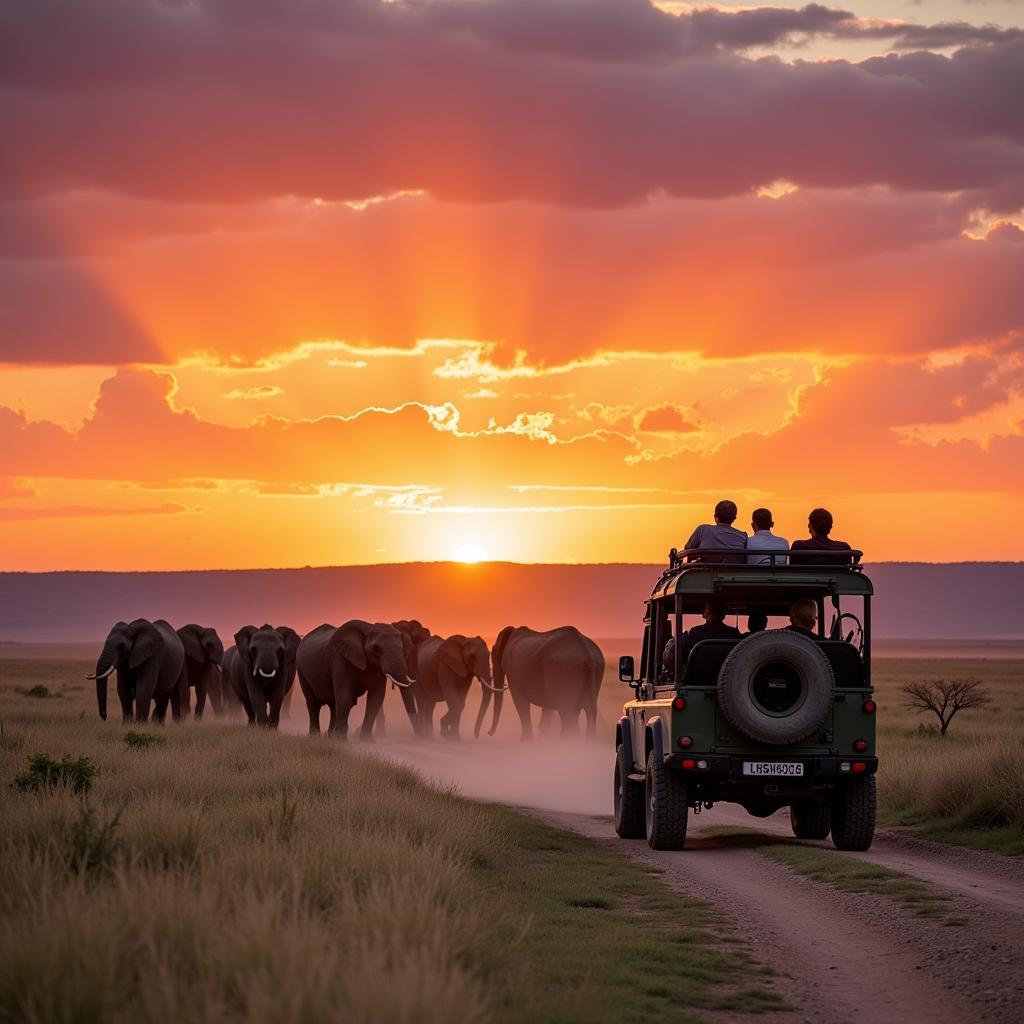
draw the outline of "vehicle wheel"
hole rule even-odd
[[[874,775],[846,779],[843,784],[835,790],[831,804],[832,839],[836,849],[848,851],[864,851],[870,848],[874,834],[876,815],[876,779]]]
[[[832,707],[834,683],[834,673],[826,656],[814,641],[793,631],[769,630],[746,637],[728,654],[719,673],[717,691],[718,705],[727,721],[743,735],[758,742],[776,746],[798,743],[815,734],[825,721]]]
[[[632,764],[626,765],[624,755],[624,748],[621,744],[617,749],[614,773],[614,821],[616,832],[620,837],[628,839],[642,839],[645,835],[645,813],[644,808],[645,792],[644,783],[630,780],[628,776],[634,769]]]
[[[831,809],[827,801],[823,799],[802,801],[791,805],[790,810],[791,825],[794,836],[803,839],[824,839],[828,837],[831,825]]]
[[[681,850],[685,842],[688,818],[688,807],[685,783],[682,777],[668,768],[652,751],[647,760],[645,793],[646,817],[646,835],[649,846],[656,850]]]

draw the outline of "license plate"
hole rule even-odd
[[[802,777],[804,773],[804,764],[797,762],[743,762],[743,776],[797,777]]]

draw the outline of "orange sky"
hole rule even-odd
[[[0,165],[0,568],[149,569],[340,564],[478,557],[522,561],[657,561],[725,496],[738,501],[744,526],[753,507],[768,504],[784,537],[804,537],[809,507],[830,506],[838,535],[879,560],[1020,559],[1024,497],[1024,139],[1019,114],[1024,48],[1009,11],[1000,28],[948,23],[948,4],[922,3],[913,23],[869,21],[878,11],[710,9],[598,0],[588,6],[561,0],[445,0],[429,10],[399,3],[259,4],[206,0],[186,8],[112,0],[86,8],[51,0],[0,18],[10,51],[0,74],[0,131],[14,141]]]

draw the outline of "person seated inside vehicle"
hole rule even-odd
[[[758,508],[753,511],[751,525],[753,532],[747,539],[746,544],[747,551],[759,552],[787,550],[789,546],[788,540],[772,533],[774,523],[771,511],[766,508]],[[747,564],[771,564],[771,558],[756,553],[747,555]],[[776,557],[775,565],[786,565],[787,557]]]
[[[764,612],[758,611],[753,611],[749,613],[747,621],[747,631],[746,636],[766,630],[768,623],[768,616]]]
[[[840,553],[850,551],[851,547],[847,542],[834,540],[830,536],[833,525],[833,516],[826,508],[816,508],[810,512],[808,522],[809,539],[794,541],[792,545],[793,554],[790,561],[794,565],[849,565],[852,557]]]
[[[790,625],[784,628],[790,631],[797,632],[807,636],[812,639],[817,639],[816,629],[817,617],[817,606],[815,601],[809,598],[800,598],[792,604],[789,611]]]
[[[714,524],[702,524],[696,528],[685,545],[685,550],[704,549],[734,549],[741,553],[747,545],[747,534],[733,526],[738,514],[737,505],[730,500],[721,500],[714,508]],[[743,562],[746,558],[741,554],[735,556],[728,554],[708,554],[699,556],[695,560],[707,563],[720,563]]]
[[[709,639],[741,639],[741,633],[737,628],[727,625],[724,621],[728,609],[725,601],[717,597],[710,597],[706,602],[703,613],[705,623],[693,627],[682,635],[680,653],[680,664],[684,664],[693,647],[701,641]]]

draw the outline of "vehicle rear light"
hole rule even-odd
[[[863,773],[866,769],[866,762],[852,762],[851,768],[854,773]]]
[[[688,736],[680,736],[678,742],[679,746],[685,748],[689,748],[693,743],[692,737]]]
[[[689,758],[687,758],[682,761],[681,765],[683,769],[692,769],[696,767],[696,760]]]
[[[681,696],[677,696],[672,703],[672,707],[677,710],[684,710],[687,705],[686,699]]]
[[[868,700],[863,703],[863,712],[870,714],[874,714],[877,708],[876,703],[872,700]]]
[[[850,772],[851,768],[850,762],[841,762],[839,766],[840,772],[844,772],[846,773]]]
[[[864,752],[868,749],[868,745],[867,740],[859,739],[853,742],[853,749],[857,752]]]
[[[708,769],[708,764],[707,760],[702,759],[697,761],[696,766],[699,769]]]

